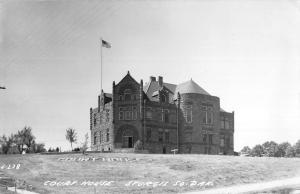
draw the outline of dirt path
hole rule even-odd
[[[295,177],[293,178],[284,179],[266,182],[256,183],[241,185],[232,186],[214,189],[210,189],[206,190],[189,192],[184,194],[234,194],[250,192],[267,190],[271,190],[275,188],[292,188],[296,186],[300,186],[300,177]],[[300,187],[297,188],[300,190]]]

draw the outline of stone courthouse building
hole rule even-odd
[[[121,151],[121,149],[126,149],[133,148],[135,144],[139,139],[142,144],[142,148],[150,153],[171,153],[171,150],[178,149],[179,153],[220,154],[233,155],[234,147],[234,112],[230,113],[223,110],[220,106],[220,98],[211,95],[192,80],[187,81],[177,85],[164,82],[163,77],[159,76],[157,79],[151,76],[149,81],[145,85],[142,80],[138,83],[129,73],[118,83],[113,82],[112,87],[112,94],[102,92],[98,99],[98,108],[90,108],[90,120],[91,146],[92,150],[107,151]]]

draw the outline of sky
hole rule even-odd
[[[220,97],[222,108],[229,112],[235,111],[235,150],[239,151],[245,145],[251,146],[273,140],[279,143],[287,141],[293,144],[300,138],[300,19],[300,0],[294,0],[187,0],[162,1],[136,0],[123,1],[69,0],[2,0],[0,4],[0,86],[5,86],[7,90],[0,90],[0,135],[14,133],[26,126],[31,126],[38,143],[46,143],[46,148],[60,147],[64,150],[70,149],[70,145],[65,138],[65,130],[70,127],[77,129],[80,144],[84,138],[84,134],[89,133],[89,107],[97,107],[97,97],[100,92],[100,37],[112,44],[110,49],[103,48],[103,88],[105,92],[111,92],[113,81],[119,82],[128,72],[139,82],[142,78],[146,83],[150,76],[163,76],[165,82],[177,84],[187,81],[191,78],[212,95]]]

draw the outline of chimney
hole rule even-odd
[[[150,76],[150,82],[155,81],[156,81],[156,78],[152,76]]]
[[[162,87],[163,85],[163,77],[161,76],[158,77],[159,86]]]

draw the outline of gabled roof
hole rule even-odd
[[[131,80],[135,82],[135,83],[139,85],[139,83],[131,76],[129,70],[126,75],[126,76],[123,77],[121,81],[119,81],[116,85],[120,84],[122,82],[127,82],[125,81]]]
[[[152,99],[153,101],[152,97],[153,99],[153,93],[154,93],[162,89],[165,89],[174,94],[176,86],[176,85],[168,83],[163,83],[163,87],[159,86],[159,82],[157,81],[152,81],[150,82],[145,84],[144,88],[143,89],[145,93],[151,101]]]
[[[195,94],[199,94],[210,95],[209,93],[202,88],[196,83],[191,79],[191,80],[184,82],[178,85],[177,86],[175,90],[175,94],[174,96],[175,98],[173,99],[177,99],[177,93],[179,92],[181,94],[188,94],[186,93]]]

